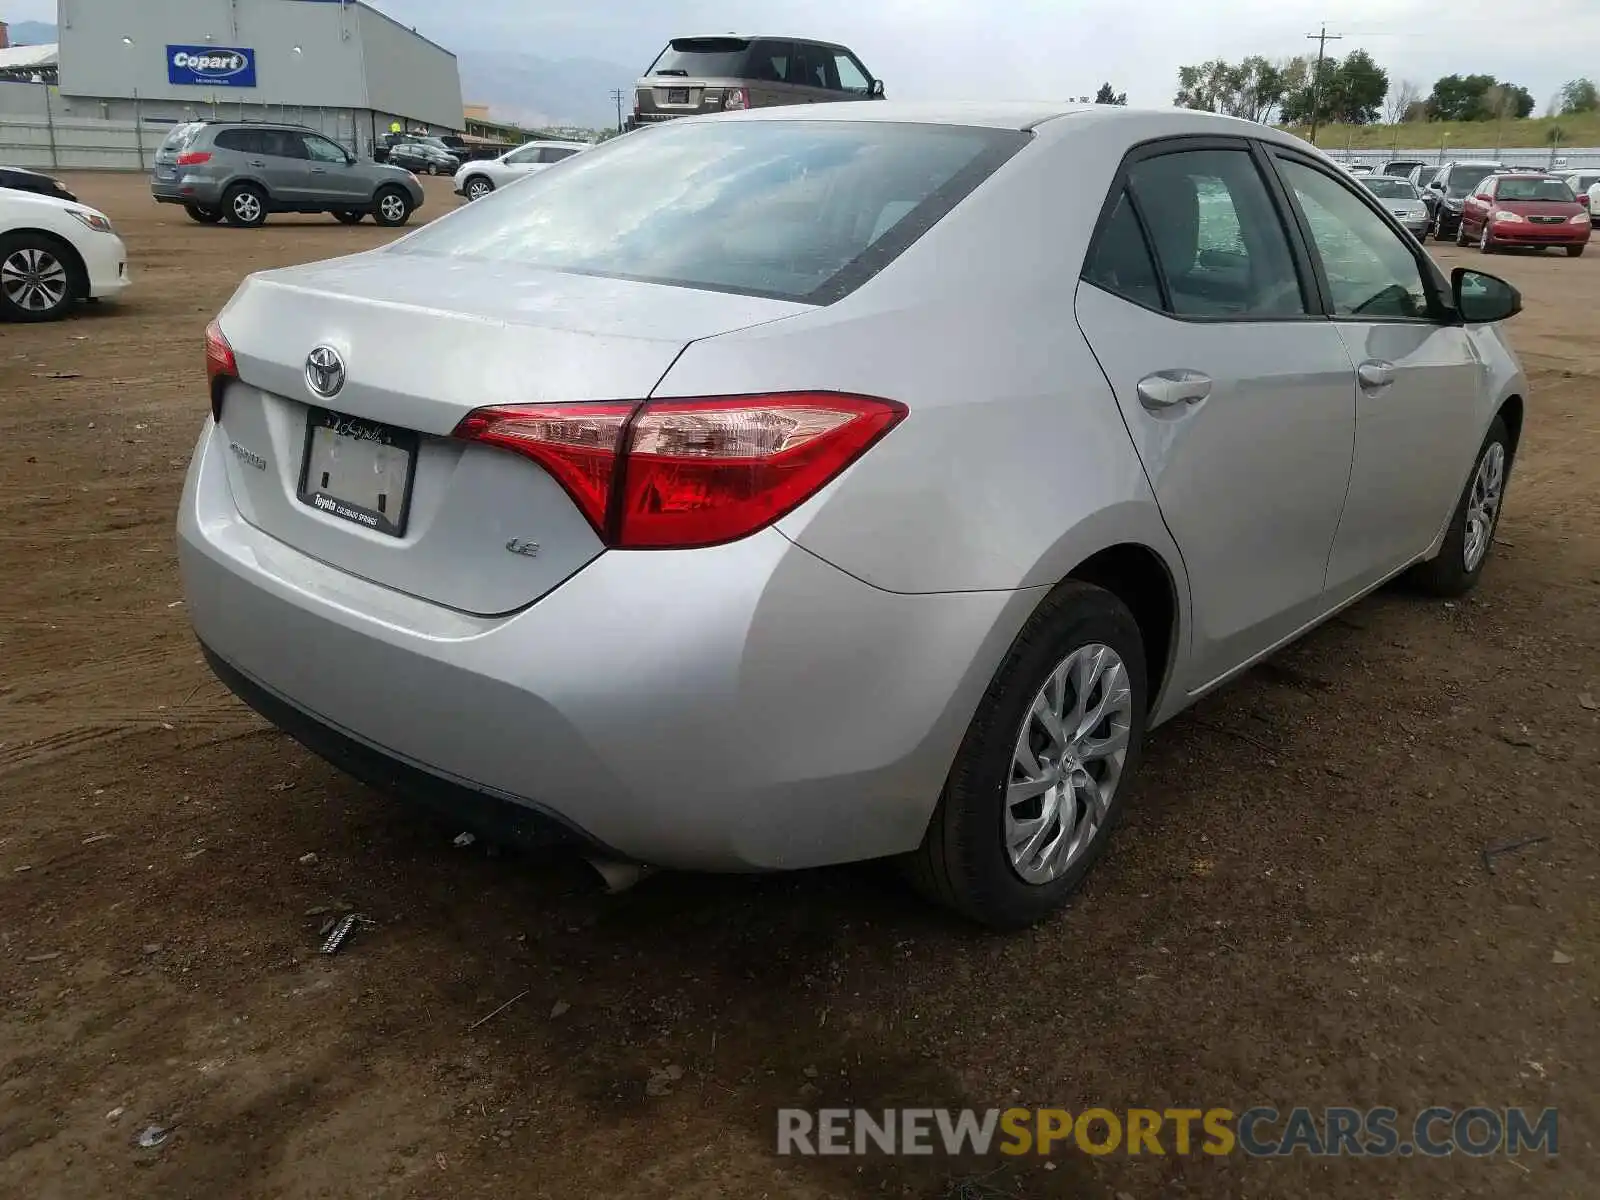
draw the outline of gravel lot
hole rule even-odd
[[[184,468],[206,407],[200,331],[246,272],[381,244],[388,230],[282,217],[255,231],[200,227],[149,201],[143,178],[83,175],[68,184],[114,218],[129,245],[135,282],[127,298],[49,327],[0,326],[0,1192],[19,1197],[243,1196],[831,1197],[985,1195],[956,1185],[997,1163],[776,1158],[772,1114],[777,1105],[1149,1107],[1559,1105],[1560,1158],[1339,1161],[1081,1156],[1005,1164],[984,1183],[996,1195],[1079,1197],[1599,1196],[1600,830],[1600,258],[1501,256],[1487,264],[1524,287],[1529,309],[1513,326],[1535,385],[1500,542],[1478,594],[1454,605],[1385,590],[1159,732],[1115,846],[1067,915],[1021,937],[981,936],[920,904],[880,865],[762,879],[658,876],[620,897],[600,894],[580,864],[495,855],[342,777],[257,720],[209,678],[190,635],[176,576],[171,529]],[[353,906],[376,920],[332,959],[315,953],[327,915]],[[1549,839],[1484,867],[1483,848],[1534,835]],[[445,181],[429,181],[428,217],[454,205]],[[133,1144],[153,1121],[174,1131],[158,1149]],[[1441,247],[1446,266],[1478,255]]]

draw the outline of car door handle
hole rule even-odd
[[[254,167],[265,167],[266,163],[262,160],[256,159],[258,160],[248,160],[247,165]]]
[[[310,173],[322,175],[327,173],[326,168],[317,167],[311,169]]]
[[[1139,381],[1136,389],[1142,405],[1148,410],[1154,412],[1167,410],[1183,404],[1198,404],[1210,395],[1214,383],[1209,377],[1197,371],[1175,369],[1157,372]]]
[[[1362,389],[1370,393],[1379,392],[1391,386],[1394,381],[1394,367],[1392,363],[1381,360],[1369,360],[1360,364],[1356,370]]]

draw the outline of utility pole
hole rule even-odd
[[[1325,23],[1318,33],[1306,35],[1308,39],[1318,41],[1319,49],[1311,85],[1312,99],[1310,142],[1315,146],[1320,114],[1320,100],[1321,69],[1325,59],[1325,48],[1328,41],[1342,40],[1342,35],[1328,35]]]
[[[619,135],[623,132],[622,104],[625,91],[621,89],[612,89],[611,94],[616,106],[616,113],[617,131]]]

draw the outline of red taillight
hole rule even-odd
[[[729,88],[725,95],[724,102],[724,110],[743,110],[749,108],[749,96],[746,88]]]
[[[759,530],[795,508],[841,472],[906,415],[904,406],[891,401],[832,393],[787,393],[778,395],[600,404],[507,406],[474,410],[456,428],[456,436],[511,449],[536,461],[561,483],[608,545],[617,548],[686,548],[730,542]]]
[[[210,161],[212,157],[211,152],[197,151],[189,151],[180,154],[176,160],[176,165],[183,166],[201,165]]]
[[[213,417],[219,419],[224,388],[227,379],[238,379],[238,370],[234,352],[223,334],[218,321],[214,319],[208,325],[205,332],[205,360]]]

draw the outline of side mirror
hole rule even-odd
[[[1522,311],[1522,296],[1516,287],[1498,277],[1466,268],[1459,267],[1454,269],[1451,276],[1452,294],[1454,306],[1462,321],[1467,324],[1493,323],[1511,318]]]
[[[1444,185],[1441,181],[1434,180],[1427,185],[1430,190],[1439,191],[1441,192],[1445,190]]]
[[[880,79],[872,79],[869,85],[869,95],[873,98],[884,98],[885,94],[885,88],[884,81]]]
[[[1473,199],[1479,202],[1486,203],[1493,203],[1493,197],[1488,193],[1481,192],[1474,195]]]
[[[356,164],[357,160],[356,156],[352,153],[346,152],[345,158],[347,166],[352,166]]]

